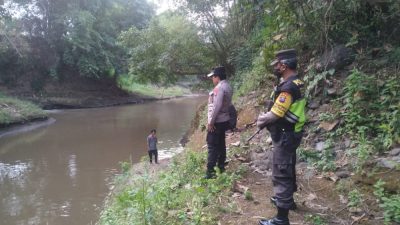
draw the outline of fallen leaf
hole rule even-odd
[[[319,127],[325,130],[326,131],[330,131],[332,130],[338,125],[339,121],[340,120],[335,120],[335,121],[331,123],[329,122],[324,121],[320,123]]]
[[[240,141],[236,141],[238,142],[231,143],[230,145],[235,147],[239,147],[240,145]]]
[[[317,197],[315,194],[312,193],[310,194],[306,197],[307,202],[308,201],[312,201],[318,198]]]
[[[243,157],[239,157],[238,160],[242,162],[246,162],[247,160],[247,159]]]
[[[280,34],[275,36],[274,35],[273,40],[277,41],[282,39],[283,35],[284,34]]]

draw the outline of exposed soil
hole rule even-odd
[[[29,82],[20,82],[16,85],[12,87],[0,87],[1,91],[7,95],[34,102],[44,109],[59,109],[82,108],[102,107],[115,105],[140,103],[149,100],[153,100],[153,98],[132,94],[130,94],[118,88],[113,80],[101,80],[78,77],[73,77],[69,79],[61,81],[49,80],[45,84],[40,91],[35,91],[29,86]]]
[[[349,207],[347,207],[347,193],[340,193],[336,186],[335,180],[332,180],[329,174],[320,174],[310,167],[305,162],[298,163],[297,170],[297,182],[299,189],[295,194],[294,198],[298,208],[294,211],[290,211],[289,217],[292,225],[299,224],[320,224],[311,220],[306,218],[311,215],[323,218],[326,224],[336,224],[351,225],[355,224],[370,225],[383,224],[383,220],[382,215],[378,214],[372,210],[372,206],[377,204],[365,196],[366,202],[363,203],[369,207],[360,209],[360,212],[349,212]],[[237,208],[234,212],[226,213],[221,216],[219,224],[226,225],[239,225],[258,224],[258,221],[263,218],[273,218],[276,214],[276,209],[270,202],[270,197],[273,196],[273,188],[271,178],[271,172],[261,173],[252,167],[252,162],[249,156],[252,148],[257,147],[261,139],[259,137],[251,143],[248,151],[240,155],[236,155],[230,159],[227,169],[233,171],[237,169],[239,165],[246,165],[248,170],[240,181],[236,184],[240,188],[233,188],[233,199]],[[227,141],[228,146],[240,140],[241,131],[232,135],[228,136]],[[243,189],[247,189],[251,193],[252,199],[246,198]],[[249,130],[256,132],[255,126]],[[248,132],[248,130],[244,130],[241,132]]]

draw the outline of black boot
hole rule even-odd
[[[267,220],[261,220],[259,221],[259,225],[290,225],[288,218],[287,220],[278,219],[276,216],[275,218],[274,218]]]
[[[276,202],[277,200],[275,196],[274,196],[270,198],[270,202],[276,207],[277,207],[277,203]],[[297,205],[293,202],[293,205],[288,209],[291,210],[296,210],[297,209]]]
[[[207,179],[215,179],[216,177],[216,173],[213,169],[212,171],[209,170],[208,169],[204,178]]]
[[[259,225],[290,225],[288,217],[289,211],[288,209],[284,209],[279,207],[277,207],[278,213],[277,211],[277,216],[271,219],[267,220],[261,220],[259,221]]]

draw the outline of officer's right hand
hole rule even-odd
[[[265,128],[266,126],[266,121],[262,120],[262,118],[258,117],[260,118],[258,118],[256,123],[258,128],[261,129]]]
[[[208,124],[207,128],[208,132],[214,132],[215,130],[215,126],[211,124]]]
[[[260,115],[259,115],[257,119],[257,126],[260,130],[261,129],[265,128],[267,124],[266,117],[265,118],[266,114],[264,113]]]
[[[257,127],[261,130],[265,128],[266,126],[266,124],[258,124],[257,122]]]

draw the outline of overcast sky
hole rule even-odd
[[[169,9],[173,9],[174,7],[173,0],[149,0],[149,2],[151,2],[157,5],[158,7],[156,11],[158,15],[159,14]]]

